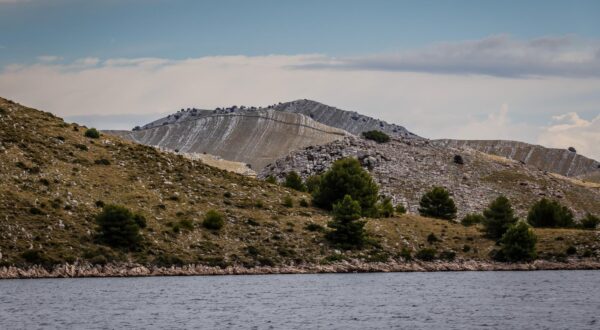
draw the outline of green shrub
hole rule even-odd
[[[457,209],[453,200],[447,190],[441,187],[434,187],[432,190],[424,194],[421,199],[419,211],[422,216],[450,220],[456,218]]]
[[[277,184],[277,180],[276,179],[273,175],[268,175],[270,176],[266,177],[265,181],[272,184]]]
[[[367,131],[362,133],[362,136],[366,139],[372,140],[377,142],[378,143],[385,143],[390,141],[390,137],[385,133],[381,131],[375,130],[371,130],[373,131]]]
[[[361,208],[358,201],[354,201],[350,195],[346,195],[342,200],[333,205],[333,220],[328,223],[328,226],[334,230],[327,234],[327,238],[336,244],[346,248],[361,248],[365,242],[365,234],[364,229],[365,221],[359,220],[361,216]]]
[[[293,200],[291,196],[285,196],[283,201],[282,205],[288,208],[290,208],[294,206]]]
[[[344,158],[333,163],[332,168],[323,175],[318,188],[313,193],[313,201],[316,206],[329,210],[337,203],[343,199],[346,195],[350,196],[352,200],[358,202],[363,216],[373,216],[377,214],[376,203],[378,199],[378,187],[368,172],[364,170],[356,159],[352,158]]]
[[[407,212],[407,210],[403,204],[398,204],[395,209],[395,212],[398,214],[406,214]]]
[[[427,237],[427,242],[430,244],[432,244],[439,241],[439,240],[435,234],[434,233],[430,233]]]
[[[314,223],[308,223],[305,227],[306,230],[313,232],[317,232],[324,231],[324,227],[318,224]]]
[[[95,219],[99,226],[97,229],[97,237],[100,242],[113,247],[135,249],[141,244],[142,238],[139,231],[142,217],[135,214],[125,207],[117,205],[106,205]],[[145,225],[145,221],[142,223]]]
[[[580,227],[584,229],[596,229],[598,225],[599,223],[600,225],[600,218],[591,214],[592,213],[588,213],[585,217],[580,220]]]
[[[435,258],[436,250],[432,248],[425,248],[418,250],[414,257],[416,258],[423,261],[433,261]]]
[[[464,245],[463,246],[462,251],[465,252],[465,253],[470,251],[471,250],[471,246],[466,244]]]
[[[513,262],[522,261],[530,261],[536,258],[536,248],[537,238],[528,224],[522,221],[520,221],[508,228],[506,232],[502,237],[500,241],[501,248],[499,253],[496,258],[496,260]]]
[[[377,205],[378,213],[379,217],[389,218],[394,216],[394,208],[390,197],[384,197],[382,201]]]
[[[442,251],[439,256],[439,258],[447,261],[451,261],[455,260],[456,254],[456,252],[448,250],[444,251]]]
[[[228,191],[224,193],[223,196],[223,197],[227,198],[231,198],[232,196],[231,192],[228,192]]]
[[[91,129],[87,129],[84,134],[85,137],[92,138],[96,139],[100,137],[100,135],[99,131],[94,128],[89,128]]]
[[[321,180],[321,176],[319,175],[312,175],[307,178],[305,183],[307,190],[309,193],[313,193],[319,187]]]
[[[488,237],[495,239],[501,238],[511,225],[515,224],[518,220],[518,218],[514,216],[514,212],[510,202],[505,196],[500,196],[492,202],[484,212],[484,218],[483,222],[484,228]]]
[[[111,164],[111,163],[108,159],[102,158],[100,159],[98,159],[93,162],[97,165],[106,165],[106,166]]]
[[[44,215],[45,213],[40,209],[36,207],[31,207],[30,210],[29,210],[32,215]]]
[[[305,199],[303,198],[299,201],[299,205],[302,207],[307,207],[309,206],[309,202]]]
[[[572,246],[569,246],[566,250],[566,254],[569,255],[573,255],[577,253],[577,251],[576,247],[571,245]]]
[[[462,156],[460,155],[455,155],[453,159],[454,163],[455,163],[459,165],[464,165],[464,161]]]
[[[537,202],[530,208],[527,218],[527,222],[534,227],[574,227],[573,213],[568,208],[553,200],[552,201],[545,198],[543,198]]]
[[[261,200],[257,200],[254,205],[257,208],[263,208],[264,206],[264,202]]]
[[[221,229],[224,225],[224,218],[222,214],[215,210],[209,210],[206,214],[202,223],[202,224],[205,228],[213,230],[217,230]]]
[[[473,214],[468,214],[461,220],[461,224],[464,226],[470,226],[485,222],[485,218],[483,215],[479,214],[471,213]]]
[[[82,150],[83,151],[88,151],[88,147],[86,145],[80,144],[74,144],[74,146],[78,149]]]
[[[193,221],[188,219],[183,219],[179,221],[179,225],[182,229],[186,230],[191,231],[193,230],[195,226]]]
[[[293,171],[287,173],[284,183],[284,186],[298,191],[302,191],[302,192],[306,191],[306,187],[302,181],[302,178],[299,176],[297,172]]]
[[[400,256],[401,257],[406,261],[410,261],[414,258],[412,258],[412,254],[411,250],[405,247],[401,249]]]

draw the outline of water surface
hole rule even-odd
[[[458,272],[292,275],[118,278],[0,280],[0,329],[94,329],[155,328],[164,329],[187,328],[222,329],[240,328],[247,329],[378,329],[395,328],[420,329],[600,329],[600,271],[538,271],[534,272]]]

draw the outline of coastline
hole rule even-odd
[[[548,270],[600,270],[600,261],[583,260],[562,262],[539,260],[529,263],[504,263],[472,260],[456,261],[449,262],[443,261],[422,262],[422,261],[405,262],[367,263],[354,260],[325,265],[308,265],[269,267],[258,267],[248,268],[241,266],[231,266],[224,268],[199,265],[192,265],[165,267],[147,266],[136,264],[79,265],[71,264],[58,265],[50,270],[37,266],[26,268],[12,267],[0,267],[0,279],[68,278],[107,277],[137,277],[160,276],[203,276],[226,275],[251,275],[347,273],[396,272],[432,272],[455,271],[525,271]]]

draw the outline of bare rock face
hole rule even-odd
[[[139,143],[173,150],[184,153],[205,153],[215,155],[227,160],[246,163],[250,164],[253,169],[259,169],[278,158],[283,156],[294,150],[300,149],[308,146],[322,144],[334,141],[347,136],[347,132],[321,124],[304,115],[262,109],[262,110],[231,112],[217,111],[209,113],[204,112],[192,117],[192,111],[171,122],[167,121],[147,125],[148,128],[131,131],[117,131],[109,132]]]
[[[420,139],[420,137],[410,132],[405,128],[401,126],[363,115],[353,111],[346,111],[314,101],[304,99],[283,103],[273,106],[273,109],[280,111],[303,114],[310,117],[316,121],[329,126],[339,128],[349,132],[355,135],[359,135],[363,132],[373,130],[379,130],[393,136],[416,139]]]
[[[437,145],[455,148],[469,148],[490,154],[504,157],[524,163],[543,170],[571,177],[584,176],[594,175],[592,174],[600,175],[600,162],[578,154],[574,150],[548,148],[516,141],[496,140],[458,140],[445,139],[432,141]]]
[[[417,213],[419,201],[423,194],[435,186],[445,187],[451,192],[459,211],[459,218],[468,213],[481,212],[492,200],[500,195],[504,195],[511,199],[519,215],[524,216],[532,203],[542,197],[556,199],[573,210],[577,216],[583,216],[587,212],[600,213],[600,189],[578,184],[573,180],[563,179],[519,162],[493,156],[471,149],[457,149],[438,145],[425,140],[394,138],[391,142],[381,144],[355,137],[350,137],[319,146],[312,146],[290,154],[265,167],[259,174],[259,179],[272,175],[281,180],[289,171],[295,171],[305,178],[311,175],[322,173],[331,167],[335,160],[346,157],[356,157],[365,168],[369,170],[380,186],[381,193],[391,197],[394,202],[404,204],[410,212]],[[460,155],[464,164],[459,164],[455,162],[455,155]]]

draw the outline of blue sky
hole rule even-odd
[[[66,60],[92,56],[101,58],[130,57],[159,57],[175,59],[213,55],[252,55],[317,53],[338,56],[392,51],[452,40],[477,39],[500,33],[522,38],[534,38],[540,36],[574,34],[584,37],[600,37],[600,1],[337,1],[191,1],[121,0],[83,1],[61,0],[0,0],[0,15],[0,60],[4,64],[15,62],[31,62],[39,55],[50,54],[62,57]]]
[[[583,153],[600,160],[600,1],[311,1],[270,1],[104,0],[92,1],[56,0],[0,0],[0,95],[91,126],[116,129],[130,128],[184,107],[210,108],[233,105],[263,105],[303,98],[312,99],[344,109],[356,111],[402,125],[419,135],[432,138],[511,139],[561,148],[573,146]]]

